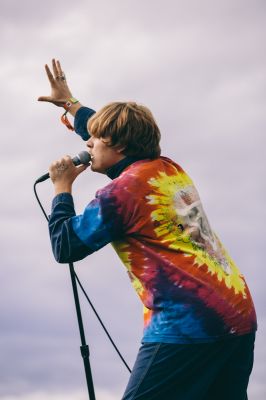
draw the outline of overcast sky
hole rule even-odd
[[[79,350],[80,342],[68,267],[55,262],[51,253],[47,225],[35,200],[32,188],[34,180],[45,172],[52,161],[66,154],[74,155],[85,148],[84,142],[64,128],[59,121],[62,110],[50,104],[37,103],[38,96],[50,94],[43,66],[54,57],[60,59],[74,95],[84,104],[97,109],[113,100],[134,100],[151,108],[161,130],[163,155],[173,158],[191,177],[197,187],[210,223],[247,279],[256,307],[259,321],[254,368],[249,388],[250,400],[260,400],[266,397],[265,369],[266,359],[265,263],[262,256],[265,245],[265,203],[266,53],[265,44],[266,22],[266,0],[150,0],[76,1],[0,0],[1,84],[1,239],[1,264],[0,399],[5,400],[87,400],[83,365]],[[132,366],[139,346],[142,333],[142,307],[129,282],[124,268],[111,247],[107,247],[76,264],[75,268],[90,297],[128,363]],[[91,363],[97,400],[119,400],[130,375],[112,348],[88,305],[81,295],[82,310],[87,339],[91,353]],[[93,173],[88,169],[74,184],[75,209],[80,213],[98,189],[109,182],[107,177]],[[49,213],[53,192],[52,184],[48,181],[38,186],[38,191],[45,208]]]

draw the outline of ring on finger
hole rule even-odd
[[[67,169],[67,166],[64,164],[62,164],[56,167],[58,171],[63,171]]]
[[[66,80],[66,78],[64,74],[60,75],[58,75],[54,78],[57,80]]]

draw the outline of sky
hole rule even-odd
[[[85,143],[60,123],[61,109],[50,104],[37,102],[38,96],[51,94],[43,66],[54,57],[60,59],[73,95],[84,104],[97,110],[108,102],[132,100],[148,106],[153,113],[162,133],[162,154],[174,159],[190,176],[196,185],[211,225],[246,278],[256,306],[259,327],[256,340],[254,369],[250,380],[249,395],[251,400],[260,400],[266,397],[265,367],[266,359],[265,333],[266,329],[265,285],[266,276],[263,253],[265,246],[265,200],[266,57],[265,44],[266,22],[266,4],[264,0],[154,0],[72,1],[0,0],[1,90],[1,228],[0,311],[1,319],[0,342],[0,400],[83,400],[88,398],[80,349],[80,343],[68,266],[56,264],[52,256],[46,222],[34,198],[33,182],[47,170],[51,162],[66,154],[74,155],[85,148]],[[132,367],[139,347],[142,333],[142,307],[129,281],[125,269],[109,245],[74,266],[89,296],[127,362]],[[80,295],[85,331],[91,354],[91,365],[97,400],[116,400],[121,398],[130,375],[114,351],[84,297]],[[108,177],[87,170],[75,181],[73,193],[77,213],[81,213],[96,191],[108,183]],[[42,203],[49,214],[53,191],[51,181],[46,181],[37,187]]]

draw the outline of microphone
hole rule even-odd
[[[91,161],[91,157],[89,153],[87,151],[83,151],[79,153],[78,154],[78,155],[72,158],[72,161],[75,166],[81,165],[82,164],[87,165]],[[35,184],[42,182],[50,178],[50,177],[49,173],[47,173],[43,175],[36,180]]]

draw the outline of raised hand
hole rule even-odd
[[[61,67],[60,62],[53,59],[52,62],[52,66],[53,74],[47,64],[45,66],[46,73],[51,86],[51,96],[39,96],[38,101],[50,102],[57,106],[62,107],[68,100],[72,95],[67,83],[65,75]]]

